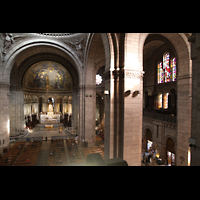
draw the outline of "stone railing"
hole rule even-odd
[[[75,127],[68,127],[65,129],[65,133],[70,136],[75,137],[76,137],[76,132],[74,128]]]
[[[143,111],[143,117],[145,117],[157,120],[164,121],[172,123],[176,123],[176,116],[174,116],[167,114],[156,113],[154,112]]]

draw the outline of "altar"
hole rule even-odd
[[[47,112],[47,114],[40,114],[40,123],[60,123],[60,115],[62,114],[55,114],[52,112]]]
[[[49,98],[48,101],[47,113],[40,113],[40,123],[48,123],[46,124],[52,123],[50,124],[55,123],[60,123],[60,118],[61,114],[57,113],[59,114],[54,114],[54,108],[53,103],[54,105],[54,100],[53,98]]]

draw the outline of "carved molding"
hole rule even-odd
[[[125,73],[125,78],[136,79],[142,79],[145,72],[144,71],[140,71],[128,70],[126,69],[124,73]]]
[[[35,33],[35,34],[43,36],[54,37],[65,37],[78,34],[79,33]]]
[[[5,82],[1,82],[0,80],[0,89],[10,89],[10,83]]]
[[[85,53],[86,40],[87,36],[84,36],[84,37],[80,39],[76,39],[76,40],[72,42],[73,41],[67,41],[69,40],[64,41],[64,43],[71,47],[77,55],[83,64]]]
[[[10,49],[13,45],[15,43],[25,38],[27,36],[25,35],[21,35],[13,36],[13,34],[11,33],[1,33],[1,37],[0,39],[3,40],[3,44],[1,48],[1,52],[0,52],[2,57],[2,61],[5,62],[5,57]]]

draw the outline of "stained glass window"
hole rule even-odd
[[[163,83],[171,82],[172,81],[176,81],[177,73],[176,59],[174,56],[174,58],[170,60],[170,55],[168,52],[163,55],[163,62],[159,62],[157,66],[157,72],[158,84]]]
[[[103,80],[101,75],[97,74],[96,77],[96,85],[100,85],[101,84]]]
[[[168,108],[168,97],[169,93],[165,93],[164,95],[163,102],[164,100],[163,104],[163,108],[166,109]]]
[[[164,53],[163,60],[163,67],[165,75],[165,82],[170,82],[170,55],[171,54],[167,53],[165,55]]]
[[[158,108],[162,108],[162,94],[161,94],[159,95],[158,96]]]
[[[176,81],[176,76],[177,72],[176,65],[176,58],[173,58],[171,61],[171,79],[172,81]]]
[[[160,64],[158,62],[157,71],[158,74],[157,75],[158,78],[157,79],[159,85],[160,81]]]
[[[161,83],[163,83],[164,79],[164,75],[163,71],[162,62],[159,62],[158,65],[158,84]]]

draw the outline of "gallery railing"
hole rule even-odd
[[[143,111],[143,117],[151,118],[152,119],[164,121],[174,123],[176,123],[176,116],[175,116],[168,114],[164,114],[153,112]]]

